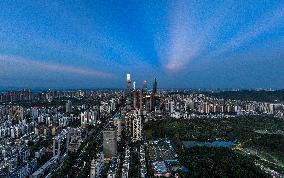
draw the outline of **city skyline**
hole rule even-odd
[[[284,88],[284,51],[284,2],[276,0],[277,1],[213,1],[162,1],[158,2],[150,1],[137,2],[133,1],[94,1],[79,1],[71,3],[67,1],[58,2],[6,1],[0,2],[0,18],[1,22],[0,35],[0,87],[57,88],[126,88],[125,74],[130,73],[136,83],[137,88],[141,88],[145,79],[150,87],[155,76],[159,83],[159,88],[269,88],[280,89]]]

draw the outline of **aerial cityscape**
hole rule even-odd
[[[193,178],[284,178],[284,2],[280,0],[212,1],[179,0],[175,1],[90,0],[66,1],[0,1],[0,178],[152,178],[156,177]]]
[[[158,89],[158,79],[154,78],[151,87],[145,79],[138,89],[138,83],[131,80],[131,74],[126,74],[125,89],[119,90],[104,89],[100,90],[51,90],[32,92],[29,88],[19,91],[3,92],[0,96],[1,108],[1,125],[0,129],[1,145],[1,157],[0,167],[1,177],[92,177],[124,178],[133,177],[255,177],[283,177],[284,107],[284,91],[230,91],[172,90]],[[280,100],[267,101],[266,95],[276,97],[281,94]],[[248,96],[252,97],[252,100],[244,99]],[[226,96],[233,99],[224,99]]]

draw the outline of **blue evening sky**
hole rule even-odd
[[[284,0],[237,0],[233,1],[195,0],[146,0],[142,1],[112,0],[69,1],[15,0],[1,0],[0,5],[0,87],[30,87],[73,88],[126,87],[126,73],[131,73],[132,81],[136,81],[136,86],[140,87],[144,79],[148,80],[150,85],[154,77],[158,77],[158,87],[181,88],[284,88]]]

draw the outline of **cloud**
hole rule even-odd
[[[196,57],[210,44],[209,41],[213,42],[216,38],[217,30],[224,21],[226,15],[232,10],[229,8],[232,4],[231,0],[223,4],[220,7],[216,9],[208,20],[206,24],[201,29],[197,29],[195,24],[193,23],[194,17],[190,12],[188,5],[183,2],[174,5],[174,10],[172,11],[172,15],[170,19],[172,22],[172,26],[170,26],[170,42],[168,58],[167,62],[165,67],[168,72],[176,72],[184,69],[191,60]]]
[[[42,61],[38,61],[24,58],[16,56],[0,55],[0,61],[1,68],[5,68],[5,65],[12,64],[16,70],[19,65],[23,65],[28,68],[32,70],[33,69],[39,69],[43,71],[50,71],[64,73],[77,74],[77,75],[93,77],[104,78],[109,78],[113,76],[112,74],[105,72],[88,68],[83,68],[79,67],[69,66],[61,64],[49,63]],[[22,71],[18,71],[20,75],[20,73]]]
[[[284,23],[284,5],[280,6],[275,10],[265,15],[258,20],[249,28],[245,31],[241,32],[229,41],[225,43],[215,51],[208,55],[207,57],[215,57],[230,50],[235,49],[248,42],[260,35]]]
[[[188,13],[186,9],[187,5],[184,1],[180,1],[177,3],[172,4],[173,9],[171,10],[172,14],[170,14],[170,23],[169,36],[170,40],[169,47],[168,55],[167,53],[168,59],[166,60],[165,67],[166,69],[171,72],[178,70],[182,68],[186,58],[188,57],[188,54],[192,54],[194,52],[192,51],[189,52],[189,48],[187,48],[188,44],[188,42],[193,41],[192,36],[193,36],[192,32],[194,32],[193,27],[193,25],[191,19],[191,14]]]
[[[227,1],[220,5],[210,16],[210,17],[203,26],[198,27],[198,23],[194,22],[195,18],[191,11],[197,10],[192,8],[183,1],[173,4],[173,9],[170,18],[171,23],[169,31],[170,33],[170,40],[165,62],[164,63],[164,67],[167,72],[174,73],[182,70],[186,68],[191,60],[196,59],[202,55],[209,46],[213,44],[215,40],[219,40],[217,36],[220,28],[226,20],[230,19],[229,16],[234,9],[234,1]],[[284,6],[282,5],[273,11],[264,15],[250,27],[244,31],[242,31],[236,36],[216,49],[211,52],[203,58],[212,58],[231,50],[239,47],[262,34],[284,23]]]

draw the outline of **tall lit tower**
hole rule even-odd
[[[133,85],[133,90],[136,90],[136,82],[134,80]]]
[[[128,97],[130,97],[131,89],[131,78],[130,74],[127,74],[127,93]]]

